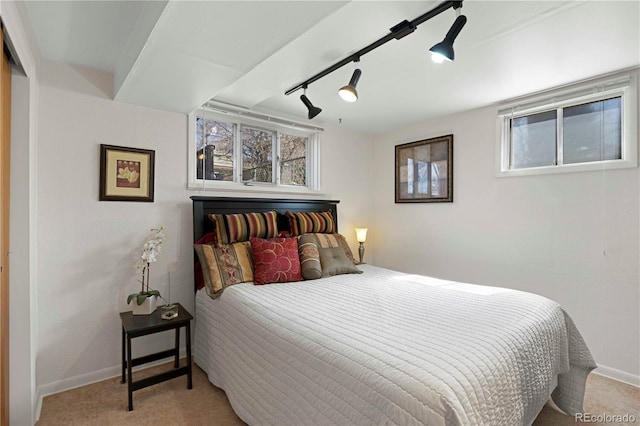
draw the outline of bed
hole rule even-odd
[[[567,415],[581,412],[587,375],[596,365],[572,320],[557,303],[537,295],[514,290],[454,282],[389,270],[371,265],[357,265],[362,274],[343,274],[298,282],[258,285],[248,282],[229,286],[215,299],[202,290],[196,292],[195,362],[206,372],[210,381],[225,391],[237,415],[249,424],[296,425],[390,424],[403,425],[530,425],[550,397]],[[253,199],[193,197],[194,242],[213,229],[208,214],[278,211],[279,225],[288,227],[284,211],[331,211],[337,220],[337,201]]]

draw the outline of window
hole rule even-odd
[[[530,167],[534,167],[547,166],[556,164],[556,157],[557,153],[556,146],[556,111],[552,111],[511,119],[511,150],[510,167],[518,169]]]
[[[622,139],[622,112],[621,97],[598,101],[566,108],[563,111],[563,139],[564,143],[563,156],[563,163],[568,164],[622,159],[621,153]]]
[[[281,183],[285,185],[306,186],[306,155],[308,142],[308,138],[299,136],[283,134],[281,135],[280,164],[280,175]]]
[[[273,162],[276,136],[276,132],[263,130],[258,128],[242,127],[241,135],[242,143],[242,181],[270,183],[274,182],[274,171]]]
[[[500,144],[499,175],[534,174],[595,170],[610,168],[635,167],[637,163],[637,119],[635,78],[627,76],[620,79],[580,85],[562,92],[557,91],[537,100],[502,107],[498,112],[502,128]]]
[[[320,128],[305,128],[301,125],[284,125],[274,118],[256,118],[256,114],[248,117],[246,112],[240,116],[202,109],[190,116],[191,128],[189,142],[189,188],[194,189],[239,190],[238,184],[249,186],[258,191],[278,187],[277,191],[318,190],[317,143],[317,134]]]
[[[195,121],[197,162],[197,180],[209,180],[234,181],[234,145],[235,125],[231,123],[227,123],[201,117]]]

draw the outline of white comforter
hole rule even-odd
[[[533,294],[500,288],[471,285],[400,273],[364,264],[362,275],[343,275],[311,281],[260,286],[247,283],[229,287],[219,299],[212,300],[202,290],[197,297],[195,351],[196,362],[207,372],[212,383],[224,389],[236,413],[249,424],[296,425],[383,425],[528,425],[533,421],[552,392],[555,403],[567,413],[581,412],[586,377],[595,364],[583,340],[572,321],[557,303]]]

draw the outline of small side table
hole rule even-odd
[[[161,310],[157,309],[154,313],[147,315],[133,315],[131,311],[120,313],[122,324],[122,378],[121,383],[128,383],[128,411],[133,410],[133,391],[134,391],[187,374],[187,388],[192,390],[192,372],[190,323],[193,318],[191,314],[178,303],[178,317],[168,320],[161,319]],[[131,342],[133,338],[169,330],[175,329],[175,348],[132,359],[131,352]],[[174,369],[166,372],[133,382],[132,367],[168,357],[174,357]],[[187,365],[179,368],[180,327],[186,327],[186,341]]]

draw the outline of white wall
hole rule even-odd
[[[605,373],[630,382],[640,383],[639,236],[639,169],[521,177],[495,178],[496,108],[488,107],[431,121],[376,137],[373,158],[375,164],[374,189],[376,265],[454,280],[519,289],[543,295],[560,303],[572,317],[585,338],[594,357]],[[454,203],[394,204],[394,145],[447,134],[454,134]]]
[[[39,254],[38,311],[40,326],[38,345],[37,382],[43,394],[104,377],[104,369],[117,366],[120,354],[120,321],[117,313],[126,310],[126,295],[138,291],[138,275],[132,266],[149,229],[161,225],[166,226],[168,242],[160,260],[151,270],[152,284],[163,291],[166,285],[166,270],[182,255],[190,254],[188,242],[182,235],[189,235],[189,203],[181,183],[186,175],[184,141],[186,130],[186,116],[118,103],[110,101],[113,75],[46,61],[40,70],[38,165],[38,244]],[[155,203],[98,202],[100,143],[156,150]],[[190,271],[186,262],[174,266],[172,296],[192,310],[188,283]],[[151,351],[159,350],[161,345],[171,340],[169,334],[147,341]],[[134,346],[134,353],[140,353],[141,343]]]
[[[374,188],[372,180],[374,169],[374,164],[372,160],[371,137],[333,127],[325,127],[325,131],[321,136],[321,172],[322,186],[321,191],[328,195],[324,198],[340,200],[338,207],[339,220],[338,224],[340,232],[346,237],[356,257],[358,244],[355,238],[355,227],[371,227],[374,219],[372,193]],[[367,244],[367,256],[372,255],[374,249]]]
[[[119,374],[121,337],[119,312],[128,310],[125,301],[128,294],[138,291],[138,275],[132,266],[149,229],[161,225],[165,225],[167,238],[158,262],[151,267],[151,285],[166,293],[169,270],[171,273],[171,297],[192,311],[194,306],[192,270],[192,224],[190,195],[260,196],[254,193],[187,192],[187,116],[112,101],[112,75],[46,60],[41,68],[40,115],[38,150],[39,164],[38,201],[39,253],[38,314],[40,325],[38,347],[37,382],[43,395]],[[323,194],[314,198],[340,199],[338,224],[355,248],[354,227],[370,221],[371,161],[370,139],[333,127],[321,135],[321,185]],[[98,202],[99,148],[100,143],[156,150],[155,187],[155,203]],[[135,339],[133,346],[134,355],[171,347],[171,333]]]

